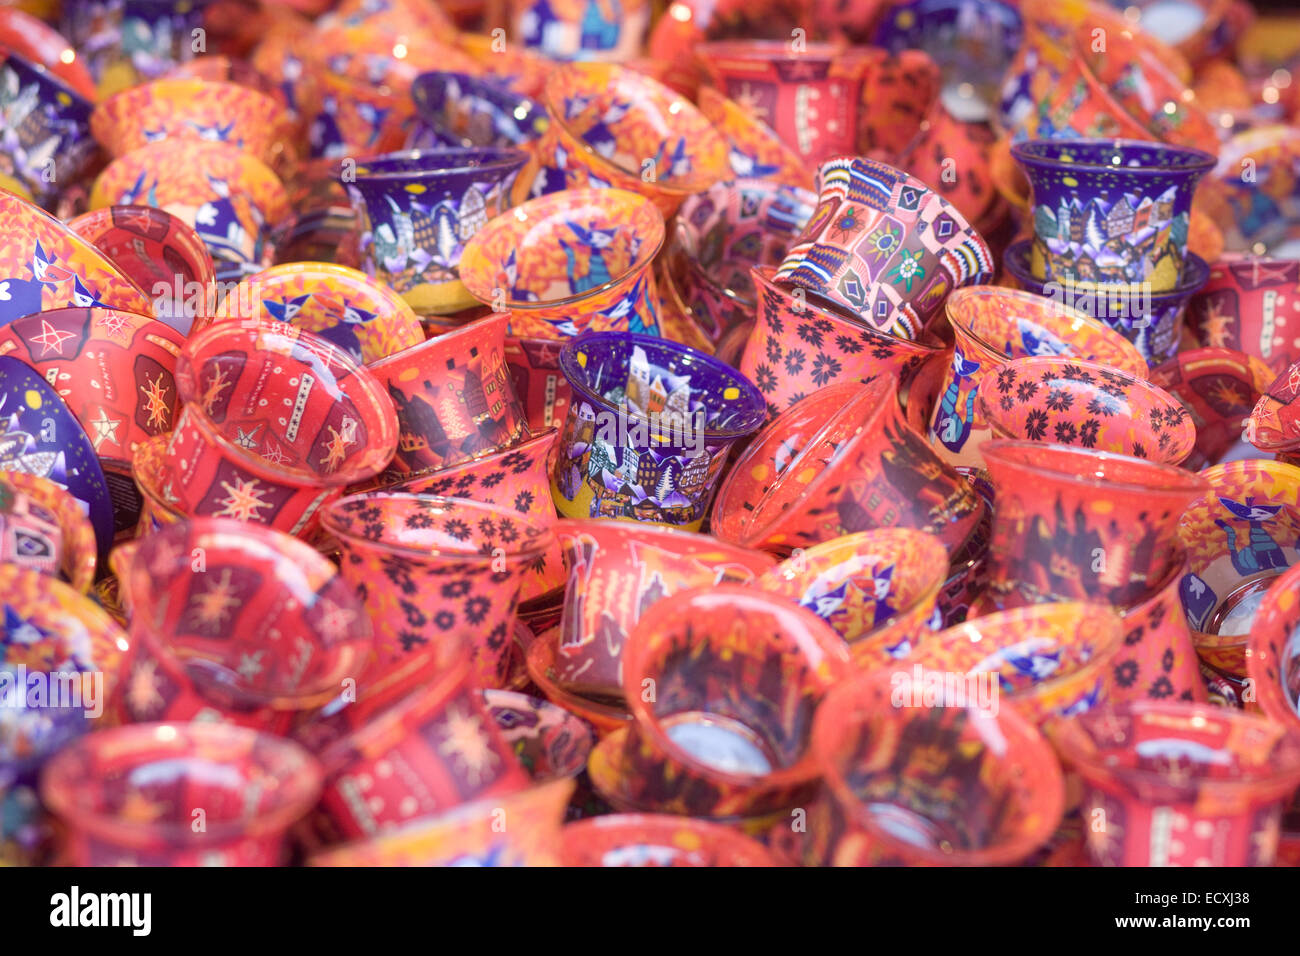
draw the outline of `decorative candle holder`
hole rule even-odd
[[[1104,819],[1105,826],[1088,828],[1088,848],[1095,863],[1107,866],[1268,866],[1276,854],[1283,804],[1300,782],[1300,746],[1280,725],[1211,705],[1141,701],[1105,709],[1059,726],[1053,738],[1063,756],[1089,784],[1083,811],[1087,819]]]
[[[929,632],[935,617],[935,600],[949,573],[949,555],[940,541],[932,535],[908,529],[890,528],[844,536],[809,548],[761,575],[756,586],[787,598],[823,618],[847,642],[855,664],[876,663],[879,656],[904,659]]]
[[[759,391],[734,369],[694,349],[655,337],[625,333],[596,333],[573,340],[560,355],[560,366],[572,390],[572,399],[552,470],[552,492],[558,511],[567,518],[610,517],[680,526],[693,531],[701,527],[731,447],[762,425],[765,405]]]
[[[115,550],[112,560],[137,645],[124,669],[125,690],[120,701],[123,721],[177,721],[218,718],[274,732],[285,732],[293,713],[317,709],[336,696],[346,680],[360,678],[372,650],[372,630],[361,603],[333,565],[307,544],[258,524],[200,517],[171,525]]]
[[[818,172],[818,208],[776,273],[776,281],[830,299],[850,309],[872,328],[914,340],[954,288],[990,281],[994,273],[992,254],[985,242],[953,206],[914,177],[885,164],[861,158],[841,157],[824,162]]]
[[[884,375],[908,383],[916,372],[939,352],[937,346],[910,340],[877,330],[831,301],[818,302],[773,281],[774,271],[771,267],[755,267],[751,274],[759,299],[754,325],[746,340],[737,368],[759,387],[766,400],[771,418],[827,385],[851,382],[867,383]]]
[[[311,808],[321,790],[321,766],[298,745],[274,736],[228,725],[156,723],[106,729],[80,738],[47,764],[41,778],[41,798],[65,827],[61,860],[76,866],[192,866],[206,864],[241,866],[274,866],[282,864],[288,828]],[[202,810],[203,828],[193,825]]]
[[[202,240],[190,225],[164,211],[148,206],[121,205],[92,210],[68,222],[68,226],[106,255],[129,278],[152,296],[154,315],[184,335],[189,332],[194,323],[209,316],[215,303],[215,269],[212,257]]]
[[[456,659],[462,647],[472,648],[477,686],[501,688],[508,672],[510,643],[520,588],[526,570],[544,556],[554,543],[549,523],[525,517],[514,510],[466,500],[419,495],[374,493],[349,496],[325,508],[321,527],[338,542],[343,552],[342,572],[361,597],[376,632],[376,665],[382,673],[402,661],[431,658],[444,662]]]
[[[329,263],[300,262],[278,265],[248,277],[226,295],[213,321],[253,318],[282,321],[312,333],[342,349],[358,364],[370,364],[426,341],[419,318],[402,297],[357,270]]]
[[[499,312],[510,312],[510,333],[514,337],[552,339],[577,335],[584,331],[627,331],[657,334],[659,302],[651,264],[664,242],[663,217],[651,202],[622,189],[568,189],[524,203],[485,226],[466,246],[459,265],[463,283],[475,298]]]
[[[895,380],[882,376],[868,384],[848,383],[826,387],[777,416],[754,440],[734,464],[719,489],[711,520],[712,532],[724,541],[784,554],[847,534],[887,527],[913,528],[935,534],[951,552],[970,537],[986,509],[984,504],[955,470],[936,455],[924,438],[908,427],[897,401]]]
[[[1050,442],[1122,454],[1166,464],[1179,464],[1193,451],[1196,429],[1185,406],[1160,388],[1117,369],[1064,356],[1020,358],[1010,362],[980,382],[977,395],[978,412],[995,437]]]
[[[47,205],[56,200],[61,182],[75,181],[89,166],[94,157],[94,143],[89,133],[94,101],[67,84],[56,73],[30,61],[0,42],[0,86],[7,92],[2,114],[6,130],[5,154],[0,163],[0,186]]]
[[[1053,139],[1024,141],[1012,147],[1012,154],[1031,180],[1034,236],[1030,260],[1031,275],[1039,279],[1104,284],[1146,284],[1153,293],[1177,289],[1183,280],[1192,196],[1199,178],[1215,166],[1214,156],[1196,149],[1126,140]]]
[[[458,268],[467,243],[486,223],[509,208],[513,179],[527,160],[527,154],[515,149],[477,148],[394,153],[364,160],[351,171],[345,166],[341,177],[359,210],[364,210],[365,233],[362,238],[367,273],[403,296],[418,314],[453,313],[473,304],[473,298],[460,283]]]
[[[574,693],[600,699],[621,699],[625,641],[644,612],[658,601],[685,590],[726,583],[752,584],[776,563],[769,555],[723,543],[712,538],[667,528],[631,525],[623,522],[565,520],[557,524],[557,532],[565,548],[569,572],[560,637],[554,649],[551,680]]]
[[[183,406],[168,446],[165,467],[175,508],[190,516],[210,515],[266,524],[293,534],[306,533],[313,526],[318,508],[348,485],[373,477],[385,467],[398,444],[398,426],[392,403],[375,377],[338,348],[311,334],[277,321],[247,320],[214,326],[188,341],[178,363],[176,379]]]
[[[1217,673],[1239,682],[1247,676],[1246,652],[1258,610],[1283,573],[1300,559],[1300,468],[1278,461],[1242,460],[1211,466],[1200,473],[1209,486],[1204,495],[1186,506],[1177,531],[1189,555],[1189,568],[1180,585],[1181,600],[1202,662]]]
[[[1196,429],[1196,443],[1192,453],[1183,463],[1188,469],[1198,469],[1217,463],[1243,438],[1244,428],[1253,408],[1272,380],[1273,375],[1262,360],[1240,352],[1219,348],[1198,348],[1180,351],[1175,357],[1153,369],[1150,375],[1151,383],[1167,391],[1180,401],[1187,410]]]
[[[48,479],[18,471],[4,471],[0,476],[0,561],[31,568],[45,574],[62,577],[76,592],[87,593],[93,583],[98,562],[94,529],[74,498],[64,489]]]
[[[751,269],[780,264],[787,248],[812,213],[817,201],[812,193],[775,185],[769,181],[744,178],[720,183],[684,201],[674,221],[673,237],[666,248],[658,283],[662,292],[673,295],[712,344],[720,340],[728,331],[753,318],[756,297]]]
[[[400,435],[389,472],[393,476],[413,476],[448,467],[519,444],[528,437],[527,423],[503,357],[507,316],[500,314],[472,321],[461,328],[390,356],[370,367],[395,405]]]
[[[635,721],[622,751],[640,800],[694,817],[752,816],[798,805],[814,791],[817,771],[809,746],[812,714],[830,689],[850,673],[848,649],[836,633],[821,619],[783,599],[735,584],[683,592],[672,601],[658,603],[644,615],[625,647],[623,692]]]
[[[1172,357],[1178,349],[1184,310],[1192,295],[1203,286],[1210,271],[1209,266],[1197,256],[1189,253],[1184,263],[1184,278],[1176,288],[1166,293],[1155,292],[1143,287],[1135,290],[1119,285],[1104,286],[1069,280],[1038,280],[1031,275],[1032,240],[1023,240],[1010,245],[1004,258],[1005,270],[1023,290],[1066,304],[1118,332],[1134,344],[1143,358],[1153,366]]]
[[[1010,608],[1047,601],[1094,601],[1127,607],[1144,600],[1168,573],[1174,561],[1178,520],[1187,506],[1207,490],[1205,479],[1176,467],[1088,449],[1029,441],[993,440],[982,448],[997,500],[990,546],[985,599],[993,608]]]
[[[20,472],[49,480],[66,491],[88,517],[94,529],[99,562],[105,561],[114,539],[116,518],[108,486],[91,440],[53,388],[33,369],[16,358],[0,355],[0,415],[6,416],[0,440],[0,472]]]
[[[536,140],[544,132],[547,122],[544,109],[535,101],[489,78],[462,73],[440,71],[419,75],[412,85],[411,91],[420,120],[438,135],[464,147],[522,147]]]
[[[901,671],[863,675],[831,691],[814,719],[813,750],[829,791],[814,807],[803,853],[805,861],[837,865],[938,865],[992,866],[1018,863],[1047,841],[1060,822],[1064,807],[1064,786],[1060,768],[1051,748],[1030,721],[1011,708],[980,708],[978,701],[944,688],[943,675],[935,674],[940,690],[927,700],[923,672]],[[898,701],[915,702],[900,708]]]
[[[61,400],[83,426],[99,459],[114,505],[116,531],[131,529],[139,518],[140,504],[131,481],[131,461],[137,444],[171,429],[175,421],[177,394],[174,372],[185,338],[163,321],[113,309],[59,309],[25,317],[0,328],[0,351],[31,366],[46,381],[54,384]]]
[[[68,307],[103,307],[150,315],[152,302],[139,287],[92,245],[40,208],[12,193],[0,189],[0,219],[10,224],[0,265],[0,283],[4,283],[8,298],[0,300],[0,326],[20,317],[43,311]]]
[[[981,383],[995,373],[1003,380],[1008,362],[1024,357],[1066,355],[1093,360],[1145,379],[1148,372],[1147,364],[1127,339],[1077,310],[1043,296],[991,286],[976,286],[954,291],[946,305],[946,314],[955,339],[951,361],[928,425],[928,438],[938,453],[955,464],[978,466],[983,462],[978,449],[991,435],[989,424],[976,399]]]
[[[569,63],[550,73],[542,98],[548,114],[549,126],[533,148],[533,159],[520,175],[517,197],[537,196],[563,189],[611,187],[640,194],[653,203],[668,220],[683,199],[725,178],[729,171],[727,143],[696,106],[664,85],[631,69],[600,63]]]

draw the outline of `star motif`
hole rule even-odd
[[[211,414],[223,391],[232,384],[225,377],[226,371],[224,367],[219,366],[207,385],[199,399],[202,406],[207,413]]]
[[[271,507],[270,503],[261,499],[265,491],[259,487],[257,479],[244,480],[236,477],[233,484],[228,482],[221,482],[221,486],[228,495],[217,502],[223,506],[216,514],[217,517],[229,517],[245,521],[261,521],[260,509]]]
[[[268,444],[266,451],[261,455],[265,460],[274,464],[282,464],[290,460],[288,456],[281,450],[279,446]]]
[[[262,426],[258,424],[248,431],[236,426],[237,435],[234,442],[241,447],[250,450],[255,450],[259,443],[257,437],[257,433]]]
[[[103,329],[111,336],[115,338],[125,338],[125,332],[127,325],[127,317],[120,313],[110,310],[103,310],[95,319],[96,327]]]
[[[354,611],[339,606],[335,603],[323,598],[320,605],[321,612],[318,624],[319,629],[330,643],[346,639],[357,616]]]
[[[443,730],[444,738],[439,747],[439,753],[461,766],[469,782],[476,787],[483,782],[498,761],[478,717],[454,707],[448,711]]]
[[[231,580],[231,573],[229,569],[224,569],[218,581],[209,589],[196,597],[191,596],[191,602],[195,615],[202,624],[212,626],[221,625],[226,619],[232,610],[240,604]]]
[[[134,716],[147,718],[155,715],[163,706],[165,702],[159,689],[158,664],[155,660],[147,660],[136,667],[130,675],[126,692],[130,708]]]
[[[327,426],[330,436],[326,446],[327,454],[322,464],[325,471],[330,472],[336,469],[343,461],[346,456],[348,446],[356,443],[357,422],[353,419],[344,417],[341,430],[336,429],[332,426]]]
[[[102,442],[108,441],[112,444],[118,444],[117,429],[122,425],[122,420],[110,419],[107,415],[106,410],[101,407],[97,418],[90,419],[89,423],[93,429],[92,439],[95,450],[99,453]]]
[[[160,372],[156,379],[150,380],[146,374],[144,385],[138,386],[145,400],[145,410],[147,417],[147,427],[159,431],[166,430],[171,410],[167,399],[168,387],[164,382],[164,375]]]
[[[41,319],[42,333],[31,340],[42,345],[41,358],[53,352],[58,355],[63,356],[62,346],[64,342],[75,337],[75,333],[60,330],[56,328],[47,319]]]
[[[238,670],[241,676],[250,681],[254,680],[263,671],[264,667],[261,660],[264,651],[258,651],[251,654],[242,654]]]

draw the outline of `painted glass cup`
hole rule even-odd
[[[1247,656],[1247,673],[1254,685],[1258,704],[1264,715],[1276,724],[1286,727],[1293,735],[1300,730],[1300,706],[1296,703],[1300,688],[1300,642],[1296,639],[1300,628],[1300,603],[1296,599],[1300,571],[1292,567],[1275,580],[1276,587],[1269,590],[1261,602],[1251,630]]]
[[[885,375],[906,383],[940,350],[936,345],[914,341],[873,328],[842,307],[828,300],[820,301],[774,281],[774,268],[754,267],[751,279],[759,294],[753,326],[742,349],[737,368],[759,387],[766,400],[770,418],[827,385],[854,381],[866,383]]]
[[[910,529],[892,528],[847,535],[799,552],[762,576],[756,586],[786,597],[825,619],[848,643],[852,657],[859,666],[873,665],[886,658],[904,658],[930,631],[935,618],[935,601],[949,573],[949,554],[940,541],[932,535]]]
[[[531,98],[515,92],[491,78],[441,71],[419,75],[412,85],[412,94],[420,120],[437,133],[465,147],[520,147],[537,139],[544,130],[547,122],[543,108]]]
[[[776,274],[776,282],[802,288],[847,307],[873,328],[914,340],[954,288],[990,281],[995,271],[991,252],[987,244],[952,205],[916,178],[883,163],[861,158],[840,157],[823,162],[818,173],[818,206],[807,226],[791,247]]]
[[[111,728],[86,736],[64,750],[46,766],[41,778],[41,798],[66,827],[61,859],[72,866],[140,865],[145,866],[277,866],[283,864],[289,828],[311,808],[321,791],[321,766],[301,746],[279,737],[229,725],[196,723],[152,723]],[[205,826],[195,826],[200,809]]]
[[[455,312],[474,303],[459,281],[458,267],[466,244],[484,224],[508,208],[514,178],[527,159],[527,154],[515,149],[473,148],[396,153],[360,161],[352,171],[345,166],[341,179],[364,213],[365,230],[362,241],[367,273],[401,294],[418,314]]]
[[[862,675],[832,690],[814,717],[813,750],[829,791],[813,804],[800,854],[804,862],[840,866],[889,865],[993,866],[1018,863],[1049,839],[1063,815],[1065,792],[1061,771],[1052,749],[1032,723],[1011,707],[994,708],[938,675],[900,667],[895,671]]]
[[[1105,601],[1124,608],[1142,600],[1165,578],[1177,556],[1177,523],[1185,508],[1208,489],[1205,479],[1174,466],[1078,447],[1035,442],[995,439],[984,446],[985,462],[995,488],[996,502],[984,600],[997,609],[1049,601]]]
[[[731,40],[702,44],[695,52],[704,71],[727,97],[744,105],[755,118],[771,126],[784,143],[794,150],[806,164],[816,164],[832,156],[851,153],[856,149],[863,67],[837,45],[773,40]]]
[[[462,647],[472,649],[477,686],[499,688],[504,684],[520,586],[527,568],[546,554],[554,540],[549,522],[526,517],[511,509],[466,500],[422,495],[373,493],[349,496],[325,508],[321,525],[342,547],[342,573],[361,597],[376,632],[375,668],[384,673],[400,662],[433,657],[440,661],[456,660]]]
[[[672,235],[661,263],[659,286],[664,296],[673,296],[713,344],[720,340],[728,331],[753,317],[756,295],[750,272],[753,267],[779,265],[792,239],[800,232],[816,205],[816,197],[807,191],[788,188],[758,178],[722,182],[684,201],[674,220]]]
[[[723,540],[784,554],[847,534],[887,527],[913,528],[937,535],[950,552],[961,547],[975,529],[987,508],[965,480],[932,449],[922,436],[909,427],[897,402],[897,382],[889,376],[880,376],[867,384],[843,383],[823,388],[781,413],[761,432],[735,462],[719,489],[711,521],[712,533]]]
[[[213,321],[254,318],[282,321],[315,334],[347,352],[357,363],[370,364],[426,341],[418,316],[400,295],[357,270],[325,262],[297,262],[278,265],[244,279],[224,297]]]
[[[1185,266],[1192,196],[1200,177],[1214,167],[1215,157],[1196,149],[1128,140],[1030,140],[1012,146],[1012,154],[1031,181],[1034,236],[1029,267],[1034,277],[1083,284],[1147,284],[1156,294],[1177,288],[1182,280]]]
[[[281,322],[251,319],[214,326],[188,341],[176,368],[177,389],[183,405],[166,452],[167,496],[183,514],[228,517],[266,524],[294,535],[313,528],[317,509],[345,486],[377,475],[390,461],[400,436],[392,402],[374,376],[331,343]]]
[[[1031,268],[1034,240],[1026,239],[1012,243],[1005,253],[1003,264],[1006,272],[1021,289],[1062,303],[1113,329],[1132,342],[1144,359],[1153,366],[1172,357],[1179,348],[1183,315],[1191,298],[1204,284],[1210,273],[1210,266],[1197,255],[1189,253],[1184,263],[1182,278],[1178,286],[1167,292],[1155,292],[1146,284],[1135,287],[1114,284],[1106,285],[1057,279],[1040,280],[1032,275]]]
[[[1208,281],[1188,304],[1187,329],[1202,346],[1237,350],[1265,361],[1276,376],[1300,357],[1300,334],[1286,322],[1288,313],[1300,311],[1300,298],[1292,294],[1300,282],[1300,259],[1281,259],[1248,255],[1229,255],[1212,264]]]
[[[4,151],[0,159],[0,186],[51,207],[63,185],[77,180],[95,157],[94,141],[89,134],[93,102],[68,85],[55,74],[0,45],[0,117],[4,125]]]
[[[1190,454],[1195,442],[1195,427],[1185,406],[1162,389],[1117,369],[1064,356],[1020,358],[1006,364],[979,384],[976,405],[994,437],[1045,441],[1094,449],[1170,464],[1179,464]]]
[[[685,197],[704,190],[729,174],[727,143],[695,105],[662,84],[631,69],[600,63],[569,63],[550,74],[543,96],[550,124],[532,150],[534,158],[519,177],[519,194],[536,196],[562,189],[611,187],[635,192],[650,200],[668,220]]]
[[[739,373],[709,355],[664,339],[627,333],[596,333],[572,341],[561,354],[560,363],[573,395],[552,471],[552,491],[558,511],[566,517],[607,517],[675,525],[694,531],[701,527],[732,445],[756,431],[764,420],[765,404],[759,391]]]
[[[974,286],[952,292],[946,305],[947,319],[955,337],[951,362],[929,421],[928,438],[937,451],[954,464],[980,466],[979,446],[990,437],[989,422],[982,414],[976,399],[981,383],[993,373],[1000,373],[1010,360],[1031,356],[1069,355],[1093,360],[1140,377],[1147,376],[1147,365],[1132,345],[1118,333],[1061,302],[1043,296],[991,286]]]
[[[564,829],[563,861],[566,866],[598,867],[769,867],[779,865],[763,844],[724,825],[667,814],[611,814],[568,824]]]
[[[510,313],[510,335],[522,338],[557,339],[590,330],[659,333],[659,299],[651,264],[665,241],[664,219],[652,202],[622,189],[569,189],[522,204],[486,225],[466,246],[460,264],[461,279],[474,298],[497,311]]]
[[[153,303],[153,314],[183,334],[188,334],[195,321],[209,316],[215,300],[215,266],[211,255],[198,233],[187,223],[163,210],[149,206],[120,205],[92,210],[70,221],[68,226],[101,251],[142,289],[150,293]]]
[[[569,691],[596,699],[621,700],[624,646],[642,614],[659,601],[689,589],[721,584],[752,584],[776,563],[769,554],[720,542],[715,538],[664,527],[597,520],[563,520],[555,527],[566,552],[569,575],[560,630],[548,668],[554,675],[549,680]]]
[[[1300,783],[1300,745],[1281,724],[1205,704],[1140,701],[1101,710],[1057,727],[1053,739],[1065,759],[1086,780],[1085,819],[1104,819],[1104,827],[1088,827],[1088,848],[1095,862],[1107,866],[1271,866],[1277,850],[1283,804]]]
[[[623,688],[635,721],[624,743],[623,755],[639,801],[694,816],[751,816],[796,806],[814,792],[817,770],[810,747],[813,714],[830,689],[850,674],[849,649],[824,620],[785,599],[736,584],[684,592],[649,609],[630,636],[624,655]]]
[[[1239,684],[1247,677],[1246,650],[1259,609],[1285,572],[1300,560],[1300,468],[1275,460],[1241,460],[1211,466],[1199,473],[1209,484],[1206,494],[1188,505],[1179,523],[1179,536],[1189,555],[1189,568],[1180,585],[1182,604],[1203,664],[1217,674]]]
[[[507,314],[497,314],[469,322],[460,329],[433,338],[374,363],[370,368],[395,405],[399,435],[396,452],[387,471],[391,477],[417,475],[455,465],[519,443],[528,437],[526,418],[505,362],[504,349]]]

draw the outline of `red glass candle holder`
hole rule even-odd
[[[372,632],[364,607],[331,562],[303,542],[260,525],[223,519],[200,518],[173,524],[117,549],[111,559],[139,646],[125,667],[120,712],[124,721],[177,721],[216,716],[260,729],[285,731],[293,713],[321,707],[362,676],[372,651]]]
[[[909,428],[897,400],[897,383],[890,377],[880,377],[868,384],[846,383],[823,388],[776,417],[737,459],[718,491],[712,516],[712,533],[725,541],[784,554],[846,534],[886,527],[908,527],[935,534],[951,552],[963,544],[977,525],[986,507],[956,471],[939,457],[921,435]]]
[[[850,673],[849,651],[841,638],[821,619],[783,599],[738,584],[686,591],[649,609],[630,636],[624,653],[623,690],[634,719],[622,753],[640,802],[694,816],[751,816],[794,806],[812,794],[817,774],[809,747],[812,715],[830,689]]]
[[[1176,553],[1177,523],[1185,508],[1207,490],[1205,479],[1177,467],[1088,449],[1029,441],[992,440],[981,448],[997,495],[984,598],[992,608],[1008,608],[1045,601],[1105,601],[1124,608],[1144,599],[1169,571]]]
[[[772,557],[764,553],[731,545],[706,536],[670,529],[599,520],[561,520],[555,527],[565,549],[569,571],[560,638],[554,649],[554,680],[572,692],[589,698],[622,700],[625,644],[643,614],[659,601],[690,589],[727,583],[751,584],[776,564]]]
[[[372,374],[331,343],[279,321],[246,320],[211,327],[188,341],[177,366],[177,386],[183,407],[167,451],[165,467],[177,508],[189,515],[209,515],[263,523],[292,534],[310,530],[319,507],[347,485],[375,476],[386,466],[398,444],[398,429],[392,401]]]
[[[563,860],[565,866],[594,867],[768,867],[778,865],[770,852],[759,842],[729,827],[706,821],[665,814],[614,814],[568,824],[563,831]]]
[[[1203,704],[1140,701],[1102,710],[1060,725],[1052,737],[1063,756],[1089,784],[1083,812],[1095,824],[1088,828],[1088,847],[1095,862],[1110,866],[1271,866],[1277,850],[1283,804],[1300,783],[1300,745],[1283,726],[1261,718]]]
[[[228,725],[155,723],[113,728],[86,735],[48,763],[41,778],[41,798],[65,826],[61,861],[76,866],[194,866],[198,865],[271,866],[282,864],[287,830],[314,805],[321,788],[321,765],[297,744],[272,736]]]
[[[834,805],[811,817],[805,858],[836,865],[947,865],[982,866],[1016,864],[1046,842],[1062,819],[1065,786],[1055,753],[1031,722],[1009,707],[989,711],[945,688],[944,674],[937,674],[939,691],[925,701],[926,677],[906,672],[864,675],[833,690],[814,719],[813,751]]]

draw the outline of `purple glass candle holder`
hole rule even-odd
[[[537,102],[487,77],[474,76],[464,73],[439,71],[422,74],[413,81],[411,91],[419,122],[445,140],[464,147],[517,147],[536,139],[547,125],[545,110]]]
[[[465,244],[484,224],[507,208],[514,178],[528,158],[521,150],[495,148],[470,148],[394,153],[363,161],[355,167],[354,182],[345,168],[341,178],[359,211],[364,208],[366,228],[361,241],[367,273],[393,288],[420,314],[449,314],[472,306],[476,302],[460,283],[458,266]]]
[[[1012,244],[1004,255],[1003,263],[1006,273],[1025,291],[1044,296],[1105,323],[1133,343],[1141,355],[1152,367],[1172,357],[1178,349],[1184,313],[1190,299],[1206,282],[1210,274],[1210,267],[1203,259],[1189,252],[1184,262],[1182,278],[1177,287],[1167,292],[1157,293],[1144,286],[1136,289],[1121,285],[1098,286],[1058,279],[1040,280],[1031,273],[1031,260],[1034,241],[1026,239]]]
[[[1185,269],[1192,198],[1199,178],[1215,167],[1215,157],[1199,150],[1165,144],[1123,140],[1056,139],[1027,141],[1013,145],[1011,152],[1031,183],[1034,238],[1030,258],[1031,275],[1043,281],[1052,279],[1101,284],[1141,284],[1156,292],[1167,292],[1180,286]]]
[[[572,389],[572,400],[552,468],[552,493],[561,516],[577,518],[602,517],[655,522],[698,531],[706,514],[732,444],[760,428],[767,410],[762,393],[736,370],[695,349],[657,337],[628,333],[597,333],[574,340],[561,353],[560,366]]]

